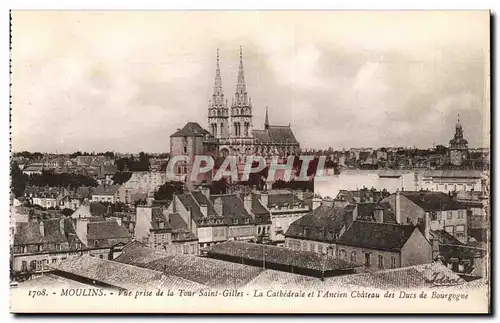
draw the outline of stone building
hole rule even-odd
[[[450,153],[450,162],[454,165],[458,166],[463,164],[464,160],[466,160],[468,156],[468,141],[464,137],[462,126],[460,123],[460,117],[458,117],[458,121],[456,125],[456,129],[455,133],[454,138],[450,140],[449,155]]]

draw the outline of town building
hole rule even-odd
[[[26,188],[24,194],[25,197],[28,202],[33,205],[38,205],[44,208],[58,208],[63,198],[69,193],[65,188],[44,186],[42,187],[31,186]]]
[[[467,242],[468,223],[467,219],[469,214],[467,206],[447,194],[440,192],[418,191],[419,192],[398,191],[382,201],[390,204],[395,213],[397,224],[418,225],[431,230],[444,230],[463,242]]]
[[[95,202],[102,202],[115,203],[120,202],[120,198],[119,191],[120,185],[100,185],[94,189],[92,193],[92,201]]]
[[[136,223],[134,233],[134,239],[154,249],[177,253],[191,254],[198,255],[199,251],[198,239],[189,228],[188,225],[178,213],[172,213],[160,207],[137,206],[136,211]]]
[[[432,247],[430,243],[418,228],[412,225],[405,225],[381,223],[377,222],[354,221],[340,236],[336,243],[337,245],[337,257],[346,261],[363,266],[369,271],[410,266],[428,263],[432,262]]]
[[[292,223],[306,214],[311,210],[311,206],[303,199],[304,192],[287,189],[271,189],[258,192],[255,193],[262,205],[270,212],[271,218],[271,224],[269,236],[270,241],[274,244],[282,245],[285,241],[285,233],[290,225]]]
[[[454,138],[450,140],[449,145],[449,152],[450,162],[454,165],[458,166],[462,165],[464,161],[468,158],[468,141],[464,137],[464,133],[462,127],[460,123],[460,116],[458,116],[458,121],[456,125],[455,133]]]
[[[484,191],[483,190],[482,180],[484,171],[472,170],[424,170],[419,176],[422,190],[439,191],[447,193],[452,191],[461,192],[473,191],[478,192]]]

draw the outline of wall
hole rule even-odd
[[[227,238],[230,239],[235,238],[235,237],[240,239],[238,240],[246,240],[255,239],[255,231],[254,233],[255,227],[252,225],[248,225],[246,226],[232,226],[228,227],[227,234]]]
[[[284,235],[288,229],[291,224],[305,215],[310,211],[306,208],[300,208],[295,209],[288,209],[288,212],[285,212],[274,209],[269,209],[271,213],[271,223],[272,221],[271,228],[270,237],[271,241],[284,241],[285,237]],[[278,234],[279,233],[275,232],[280,228],[283,232]]]
[[[323,254],[327,253],[332,256],[337,257],[336,245],[332,243],[324,242],[309,240],[293,238],[286,237],[285,242],[285,247],[296,250],[309,251],[318,253]]]
[[[420,218],[424,221],[425,214],[424,210],[401,194],[400,197],[400,224],[409,224],[418,225],[418,219]],[[385,202],[388,202],[395,211],[396,209],[396,194],[392,194],[392,195],[382,200]]]
[[[405,244],[402,249],[401,254],[401,260],[402,266],[409,266],[423,264],[432,262],[432,246],[429,241],[428,242],[420,231],[421,230],[416,229]]]
[[[338,243],[337,248],[337,257],[345,260],[363,266],[365,265],[365,253],[369,253],[371,255],[370,270],[380,270],[385,269],[396,268],[401,267],[401,258],[399,253],[395,252],[385,251],[363,248],[342,245]],[[379,268],[379,256],[382,256],[383,262],[383,268]],[[353,251],[357,252],[356,253],[356,259],[352,259],[351,256]],[[343,250],[346,250],[345,256],[347,257],[343,257]],[[395,262],[393,267],[393,258]]]

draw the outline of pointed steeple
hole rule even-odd
[[[266,105],[266,110],[265,121],[264,126],[266,130],[269,128],[269,121],[268,112],[268,108]]]
[[[244,105],[248,105],[248,101],[246,87],[244,72],[243,59],[242,48],[240,45],[240,60],[238,74],[236,90],[235,97],[236,105],[240,106]]]
[[[219,54],[219,50],[217,47],[216,67],[216,71],[214,83],[214,87],[212,99],[212,103],[214,107],[222,107],[224,103],[224,96],[222,86],[222,80],[220,71]]]

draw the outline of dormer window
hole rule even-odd
[[[159,227],[160,229],[164,229],[164,222],[159,222]]]
[[[233,224],[238,224],[238,219],[233,219]]]
[[[94,242],[94,247],[99,247],[99,242],[100,241],[96,240]]]

